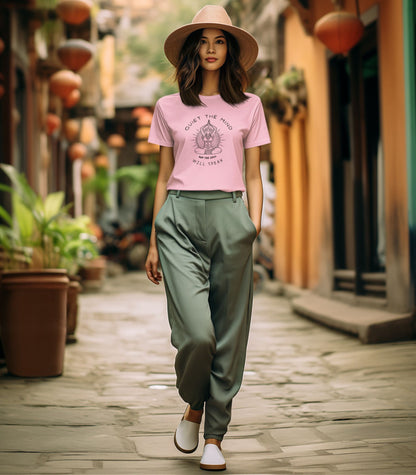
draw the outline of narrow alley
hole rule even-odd
[[[255,296],[253,319],[244,383],[235,403],[232,424],[223,445],[229,474],[296,474],[403,475],[416,473],[416,341],[364,346],[356,339],[320,326],[291,313],[289,300],[265,291]],[[174,351],[170,344],[163,289],[148,283],[144,274],[139,272],[108,279],[102,292],[82,295],[77,342],[67,346],[64,373],[60,378],[26,379],[10,377],[2,367],[0,378],[0,474],[102,474],[115,475],[146,474],[181,475],[201,473],[199,468],[200,448],[190,456],[178,453],[173,444],[173,433],[184,408],[176,392],[173,370]]]

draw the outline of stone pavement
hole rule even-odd
[[[232,424],[223,445],[229,474],[294,474],[403,475],[416,473],[416,341],[364,346],[357,339],[331,330],[293,314],[286,299],[264,292],[256,295],[244,384],[235,401]],[[199,466],[202,445],[194,455],[182,455],[173,447],[172,434],[185,407],[177,395],[172,367],[174,352],[170,345],[162,288],[148,283],[141,272],[108,279],[101,293],[82,295],[78,343],[67,346],[64,375],[58,378],[21,379],[8,376],[4,368],[0,372],[0,474],[100,474],[119,475],[142,474],[184,475],[201,473]]]

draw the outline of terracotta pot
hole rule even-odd
[[[80,76],[69,70],[60,70],[52,75],[49,80],[49,84],[51,92],[56,95],[63,99],[65,99],[70,93],[76,89],[80,88],[82,84],[82,80]]]
[[[59,0],[57,5],[56,10],[61,19],[65,22],[71,24],[80,24],[89,18],[92,4],[89,0]]]
[[[88,262],[85,266],[80,269],[80,275],[82,280],[82,284],[83,290],[88,291],[95,291],[100,290],[104,282],[105,275],[106,271],[106,260],[104,256],[100,256],[95,258]]]
[[[68,155],[72,162],[76,160],[81,159],[86,155],[87,151],[86,146],[79,142],[77,142],[73,144],[68,148]]]
[[[122,148],[126,145],[125,140],[120,134],[112,134],[108,137],[107,142],[108,146],[114,148]]]
[[[345,54],[354,46],[359,42],[364,32],[364,26],[360,19],[356,16],[350,13],[343,11],[335,11],[324,16],[315,24],[314,31],[315,36],[329,49],[336,54]]]
[[[62,63],[72,71],[77,71],[83,67],[91,58],[93,54],[93,45],[85,40],[79,39],[69,39],[58,47],[57,52],[59,58]]]
[[[2,311],[1,319],[2,337],[8,371],[12,374],[23,377],[42,377],[57,376],[63,373],[64,354],[67,326],[66,321],[67,307],[68,278],[65,270],[59,269],[5,271],[2,276],[1,289]]]
[[[76,331],[78,323],[78,296],[81,291],[80,277],[71,275],[69,277],[69,283],[67,301],[67,342],[72,338]]]
[[[69,108],[71,108],[76,105],[79,101],[81,97],[81,93],[78,89],[74,89],[67,97],[63,99],[63,103],[64,107]]]

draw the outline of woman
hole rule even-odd
[[[176,30],[165,41],[165,54],[175,68],[180,93],[163,97],[157,102],[148,141],[160,145],[160,170],[156,188],[154,211],[155,218],[146,265],[147,277],[157,285],[162,277],[158,269],[159,257],[164,277],[172,342],[177,349],[175,364],[179,394],[188,405],[176,431],[174,441],[177,448],[184,453],[193,453],[198,445],[200,423],[205,408],[204,438],[205,445],[200,467],[206,470],[224,470],[226,465],[221,449],[221,443],[230,421],[232,400],[240,388],[244,367],[252,304],[252,243],[260,231],[262,200],[262,185],[259,166],[260,146],[270,142],[261,102],[258,97],[244,92],[247,84],[247,70],[254,64],[258,50],[256,40],[242,29],[233,26],[223,7],[208,5],[198,12],[191,23]],[[247,190],[249,212],[240,196]],[[246,186],[243,180],[244,164]]]

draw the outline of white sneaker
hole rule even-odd
[[[177,449],[184,453],[193,453],[197,449],[199,441],[199,430],[200,424],[182,419],[176,430],[174,437],[174,443]]]
[[[205,444],[204,451],[200,463],[200,468],[204,470],[219,471],[226,469],[226,463],[222,453],[220,449],[217,445],[213,444]]]

